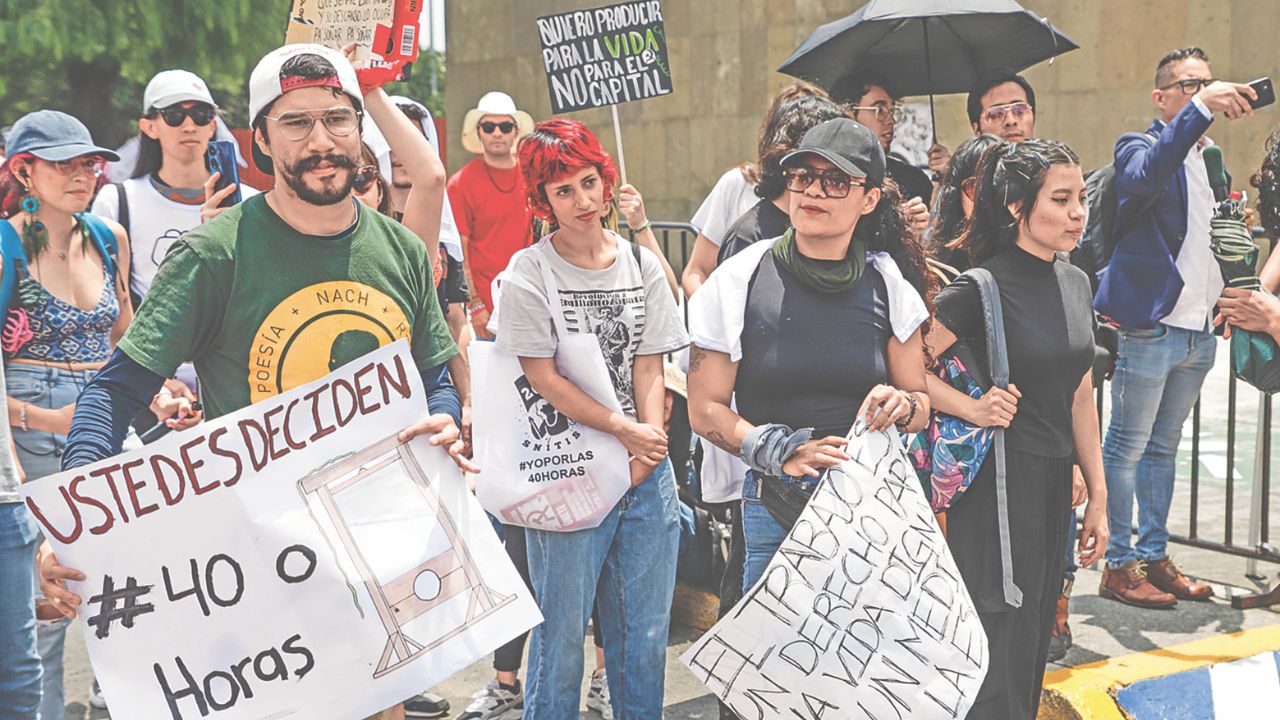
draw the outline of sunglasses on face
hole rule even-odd
[[[853,106],[849,107],[856,112],[865,112],[874,113],[877,119],[881,122],[888,122],[891,118],[895,123],[901,120],[903,116],[903,110],[901,106],[897,105],[888,106],[880,104],[869,106]]]
[[[178,127],[184,124],[186,118],[190,117],[196,126],[207,126],[217,116],[214,108],[206,104],[199,103],[190,107],[172,106],[162,109],[153,110],[152,117],[158,114],[169,127]]]
[[[60,175],[67,177],[73,177],[80,174],[88,174],[96,179],[105,173],[106,163],[103,158],[94,156],[86,156],[62,161],[50,162]]]
[[[484,121],[479,123],[480,129],[487,134],[492,134],[497,130],[503,134],[507,134],[513,132],[517,125],[511,121],[494,122],[490,121]]]
[[[989,108],[984,111],[983,116],[989,123],[998,123],[1003,121],[1007,114],[1011,114],[1014,119],[1021,119],[1033,111],[1031,107],[1027,102],[1018,101],[1018,102],[994,106]]]
[[[792,192],[799,193],[805,192],[816,180],[820,180],[820,186],[825,196],[829,198],[836,199],[847,197],[854,186],[865,187],[865,180],[854,178],[837,169],[830,169],[820,172],[810,167],[801,167],[787,170],[784,174],[787,180],[787,189]]]
[[[1216,78],[1208,78],[1204,79],[1186,79],[1172,82],[1156,89],[1163,91],[1167,91],[1176,86],[1179,87],[1184,95],[1191,95],[1196,93],[1203,87],[1215,82]]]
[[[369,191],[372,187],[376,185],[380,175],[376,166],[370,165],[366,165],[358,168],[355,172],[353,182],[353,188],[355,192],[363,194]]]
[[[356,131],[359,126],[361,114],[351,107],[340,107],[325,110],[285,112],[278,116],[263,116],[267,119],[276,121],[284,138],[291,141],[301,141],[309,136],[318,120],[323,121],[326,130],[335,137],[345,137]],[[322,113],[318,118],[314,113]]]

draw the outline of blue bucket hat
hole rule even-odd
[[[116,152],[95,145],[87,128],[77,119],[65,113],[51,110],[40,110],[24,116],[14,124],[9,134],[5,153],[10,157],[26,153],[50,162],[58,162],[88,155],[98,155],[114,162],[120,159]]]

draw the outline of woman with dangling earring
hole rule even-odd
[[[79,392],[107,359],[133,317],[127,282],[130,256],[127,235],[118,224],[86,214],[107,160],[119,159],[114,152],[95,145],[86,127],[76,119],[61,112],[43,110],[26,115],[13,126],[7,149],[9,155],[0,171],[0,237],[5,275],[12,278],[13,293],[0,299],[4,311],[2,341],[9,421],[17,457],[29,481],[57,472]],[[62,651],[67,621],[60,619],[37,627],[39,653],[43,667],[39,718],[63,720]],[[171,415],[175,399],[159,396],[152,407],[162,419]],[[37,599],[37,617],[45,618]]]

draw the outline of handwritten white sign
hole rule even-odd
[[[22,486],[22,493],[64,565],[83,570],[88,579],[72,586],[84,599],[80,616],[95,671],[115,717],[143,720],[367,717],[437,683],[540,621],[541,615],[455,465],[444,451],[419,438],[401,444],[396,434],[427,413],[421,381],[403,340],[362,357],[317,381],[131,452]]]
[[[788,718],[956,720],[965,717],[984,678],[988,659],[987,641],[973,605],[896,434],[868,432],[860,421],[851,433],[848,450],[852,459],[830,470],[759,581],[735,608],[681,657],[692,672],[743,719]]]

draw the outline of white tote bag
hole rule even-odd
[[[476,496],[481,506],[504,523],[549,531],[569,531],[597,527],[631,486],[628,451],[615,437],[579,423],[560,413],[533,389],[524,374],[517,356],[492,342],[472,342],[469,347],[473,394],[472,407],[474,459],[482,472],[476,476]],[[542,272],[558,343],[555,359],[559,373],[609,410],[622,413],[595,334],[570,333],[566,327],[556,282],[544,262]],[[504,272],[494,284],[523,282]]]

